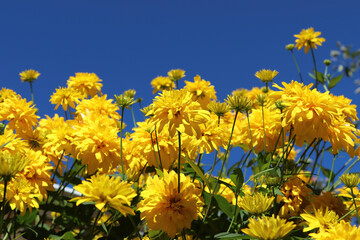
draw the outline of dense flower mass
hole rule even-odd
[[[223,101],[219,102],[213,85],[194,73],[192,81],[183,81],[186,72],[181,69],[170,70],[167,76],[154,78],[151,83],[157,96],[143,108],[142,99],[133,88],[111,98],[102,91],[101,79],[94,73],[78,73],[70,77],[65,88],[59,86],[50,98],[56,110],[61,106],[64,111],[48,116],[34,107],[34,100],[29,102],[13,90],[5,88],[0,89],[0,238],[49,239],[258,239],[360,239],[359,228],[352,223],[360,221],[360,207],[359,174],[356,168],[360,154],[360,132],[357,128],[357,106],[348,98],[330,93],[341,77],[331,73],[329,60],[325,60],[325,73],[317,72],[314,85],[293,81],[268,85],[279,72],[272,70],[260,70],[255,75],[263,86],[250,89],[237,88]],[[306,53],[324,42],[311,27],[296,35],[296,48],[304,47]],[[39,75],[35,70],[20,73],[22,81],[29,81],[33,100],[32,83]],[[144,116],[141,122],[135,112],[139,105]],[[285,47],[293,54],[294,43]],[[131,117],[133,121],[131,130],[128,122]],[[344,156],[352,157],[342,163]]]

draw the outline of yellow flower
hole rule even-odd
[[[299,48],[297,49],[299,50],[304,47],[304,50],[306,54],[307,54],[310,48],[317,48],[317,45],[321,46],[323,41],[324,43],[326,39],[319,37],[321,34],[321,32],[314,32],[314,28],[310,27],[312,28],[305,29],[301,29],[303,30],[298,34],[295,34],[294,37],[298,38],[295,40],[296,44],[295,47]]]
[[[195,143],[198,149],[198,153],[202,154],[206,152],[208,154],[214,151],[215,150],[220,151],[220,147],[226,148],[225,147],[226,145],[230,136],[227,133],[226,129],[224,129],[222,125],[218,127],[218,120],[216,119],[211,119],[211,120],[205,123],[200,125],[201,131],[201,135],[199,139],[197,139]]]
[[[164,177],[160,179],[157,175],[152,178],[148,178],[146,189],[141,194],[143,200],[138,205],[138,209],[141,213],[141,217],[146,220],[150,229],[157,230],[161,230],[167,233],[170,237],[174,238],[176,234],[180,232],[185,228],[191,228],[191,222],[201,216],[200,210],[203,203],[199,196],[201,194],[200,190],[196,188],[194,183],[191,182],[191,178],[187,177],[183,174],[180,175],[180,193],[178,193],[178,176],[176,172],[172,171],[168,173],[164,170]]]
[[[89,173],[94,173],[98,168],[102,168],[105,173],[116,167],[120,162],[120,142],[118,135],[119,130],[115,124],[115,120],[99,115],[89,115],[83,119],[83,121],[76,125],[74,125],[76,134],[74,135],[72,144],[75,146],[76,156],[77,158],[81,159],[83,164],[87,165]]]
[[[78,114],[80,118],[81,117],[90,114],[94,114],[96,115],[109,117],[118,120],[120,119],[120,116],[118,112],[119,108],[116,104],[112,102],[114,100],[112,99],[107,99],[107,95],[105,93],[104,95],[100,97],[96,95],[90,99],[84,99],[77,105],[76,110],[76,114]]]
[[[171,89],[175,88],[175,83],[172,81],[171,81],[169,77],[157,76],[159,77],[154,78],[151,82],[152,87],[154,88],[153,93],[154,94],[159,91],[168,90],[173,90]]]
[[[351,188],[353,188],[357,186],[360,182],[359,174],[357,173],[346,173],[348,174],[343,174],[340,178],[340,180],[344,183],[346,187]]]
[[[131,184],[123,181],[119,178],[114,177],[110,177],[105,174],[101,174],[97,173],[99,174],[94,175],[87,181],[82,181],[82,183],[73,188],[83,194],[84,196],[72,198],[71,201],[76,201],[77,206],[85,202],[95,202],[95,207],[104,212],[109,206],[117,210],[126,217],[128,213],[129,214],[134,215],[134,210],[130,207],[132,199],[137,196],[136,191],[132,189]]]
[[[186,76],[185,73],[185,71],[181,69],[173,69],[168,72],[168,78],[169,76],[170,80],[175,81],[179,80],[184,77]]]
[[[215,100],[217,99],[216,94],[216,92],[213,85],[208,81],[206,81],[203,79],[198,75],[197,74],[194,78],[194,82],[185,81],[186,86],[185,84],[184,90],[185,89],[188,91],[193,94],[192,100],[199,102],[202,108],[205,109],[210,102],[211,100]]]
[[[277,203],[281,201],[285,204],[281,207],[280,212],[279,211],[280,216],[287,217],[294,216],[301,212],[302,212],[303,208],[308,204],[308,200],[307,199],[310,195],[311,194],[311,190],[310,189],[306,187],[306,185],[302,180],[297,177],[292,177],[285,183],[281,189],[283,196],[278,195],[277,199]]]
[[[208,109],[213,113],[219,117],[225,116],[223,115],[231,110],[230,109],[228,105],[224,102],[222,103],[214,101],[211,101],[207,106]]]
[[[21,98],[21,96],[19,95],[14,91],[10,89],[4,88],[3,87],[0,91],[0,103],[4,102],[5,99],[10,98]]]
[[[74,88],[65,88],[59,87],[61,88],[56,89],[56,91],[51,97],[50,101],[52,104],[56,104],[55,109],[56,110],[61,105],[64,111],[67,111],[68,106],[75,108],[75,104],[79,104],[81,98],[82,100],[85,96],[81,92]]]
[[[278,73],[276,70],[264,69],[257,71],[254,75],[262,81],[267,83],[268,82],[272,81],[273,79]]]
[[[320,235],[321,235],[325,232],[330,228],[337,224],[339,217],[334,211],[329,211],[327,207],[326,208],[326,209],[321,208],[319,209],[314,209],[314,214],[309,213],[307,212],[303,214],[300,215],[306,222],[307,227],[302,230],[305,232],[312,231],[313,229],[317,229],[318,227],[318,232],[316,233],[311,233],[308,235],[314,238],[315,238]]]
[[[287,235],[290,231],[294,229],[296,226],[293,222],[288,222],[284,219],[282,219],[278,216],[275,218],[274,214],[270,217],[266,216],[261,217],[256,220],[254,218],[250,218],[249,221],[248,228],[242,230],[244,233],[255,238],[257,238],[261,240],[275,240],[280,239]]]
[[[351,210],[355,210],[355,211],[353,211],[353,215],[357,214],[355,208],[353,201],[352,193],[351,193],[350,189],[343,187],[336,190],[340,193],[338,195],[344,199],[343,201],[344,203],[350,211]],[[357,209],[360,211],[360,192],[357,186],[352,189],[353,191],[354,197]]]
[[[329,228],[325,236],[320,237],[319,240],[335,240],[333,239],[340,240],[350,240],[348,239],[355,240],[360,240],[360,230],[359,228],[355,226],[351,226],[351,224],[350,223],[343,220],[342,219],[339,223],[334,225],[333,227]]]
[[[134,131],[130,136],[132,140],[138,148],[139,152],[148,163],[151,166],[159,167],[162,166],[162,168],[169,169],[178,157],[177,146],[174,139],[169,137],[166,131],[159,132],[158,129],[155,134],[155,130],[149,122],[149,119],[144,122],[137,122],[138,127],[133,129]]]
[[[0,176],[8,179],[15,176],[18,172],[22,171],[28,163],[29,161],[20,153],[10,153],[7,151],[2,151],[2,149],[0,149]]]
[[[22,137],[22,134],[26,134],[28,132],[33,132],[33,126],[37,126],[39,116],[36,115],[36,110],[32,104],[32,101],[28,102],[24,99],[14,98],[5,99],[3,103],[0,103],[0,121],[4,120],[8,120],[9,122],[7,126],[9,128],[15,130],[18,135]]]
[[[254,193],[253,195],[249,194],[245,194],[245,196],[241,197],[240,204],[241,207],[251,214],[253,214],[257,215],[265,212],[269,210],[274,200],[274,197],[269,197],[259,192],[260,193]]]
[[[30,82],[30,83],[36,80],[40,75],[40,73],[32,69],[31,69],[23,71],[19,74],[22,81],[23,82]]]
[[[207,110],[203,110],[198,102],[194,102],[192,99],[192,94],[183,89],[181,90],[165,91],[159,96],[155,97],[155,100],[153,104],[153,109],[149,111],[147,115],[153,115],[150,121],[159,128],[160,133],[167,124],[170,137],[173,137],[178,130],[181,133],[185,132],[187,134],[193,136],[193,135],[200,136],[201,132],[199,125],[201,123],[203,123],[210,119],[210,114]]]
[[[75,73],[75,77],[71,76],[70,77],[67,82],[68,87],[70,88],[74,88],[76,89],[87,96],[91,96],[92,97],[99,93],[101,93],[101,89],[102,85],[100,82],[103,81],[94,73]]]
[[[18,177],[9,182],[7,189],[6,198],[9,202],[9,204],[12,210],[16,208],[19,210],[22,216],[26,213],[26,208],[30,208],[29,209],[31,213],[32,208],[34,208],[38,209],[39,205],[37,199],[42,197],[39,193],[34,193],[34,189],[25,178],[19,177]],[[0,194],[3,194],[4,190],[2,188],[5,186],[1,186],[0,189]],[[3,196],[1,196],[2,200]]]

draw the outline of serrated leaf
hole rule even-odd
[[[340,75],[331,79],[328,86],[328,89],[330,89],[334,87],[339,83],[343,76],[343,74]]]

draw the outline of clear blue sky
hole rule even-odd
[[[314,27],[316,31],[321,31],[326,42],[315,52],[319,71],[324,71],[322,61],[329,56],[330,50],[335,49],[337,39],[346,44],[351,44],[356,48],[360,48],[360,33],[358,25],[360,1],[337,1],[333,0],[301,1],[258,1],[225,0],[221,1],[206,0],[158,1],[53,1],[2,1],[0,7],[0,87],[12,88],[26,98],[30,99],[29,85],[20,81],[19,72],[31,68],[39,71],[41,75],[34,84],[35,102],[42,116],[46,114],[53,116],[54,105],[49,104],[50,95],[60,86],[65,86],[68,78],[76,72],[95,72],[104,82],[103,92],[112,97],[130,88],[137,89],[137,96],[144,98],[144,105],[148,105],[153,98],[150,80],[159,75],[166,75],[167,71],[173,68],[181,68],[187,71],[185,80],[192,80],[197,73],[213,84],[221,101],[235,88],[250,88],[261,83],[253,76],[256,71],[263,68],[276,69],[279,73],[274,82],[297,80],[298,75],[290,54],[283,48],[286,44],[295,42],[293,35],[299,33],[303,28]],[[335,92],[353,99],[354,104],[360,104],[359,97],[353,93],[355,86],[352,79],[343,78]],[[303,51],[295,51],[306,83],[311,82],[307,74],[312,68],[311,54],[305,55]],[[62,114],[61,107],[56,113]]]

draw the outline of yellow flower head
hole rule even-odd
[[[120,116],[118,112],[119,108],[114,102],[113,104],[113,99],[107,99],[107,95],[105,93],[104,95],[100,97],[96,95],[90,99],[83,99],[76,107],[76,114],[81,118],[86,115],[90,114],[94,114],[100,116],[104,116],[112,118],[118,120],[120,119]]]
[[[360,240],[360,228],[353,226],[348,222],[341,220],[339,223],[328,229],[326,233],[318,239],[321,240],[335,240],[333,239],[342,240],[347,240],[351,239],[352,240]]]
[[[194,102],[192,99],[192,94],[183,89],[181,90],[165,91],[159,96],[155,97],[155,100],[153,104],[153,109],[149,111],[147,115],[153,115],[150,121],[155,125],[159,127],[159,131],[160,133],[167,124],[170,137],[173,137],[178,130],[181,133],[185,132],[187,134],[193,136],[193,135],[200,136],[201,134],[199,124],[205,122],[210,119],[210,114],[207,110],[203,110],[198,102]]]
[[[19,74],[20,76],[20,80],[21,78],[22,82],[30,82],[30,83],[36,80],[40,75],[40,73],[39,72],[32,69],[31,69],[23,71]]]
[[[169,77],[171,81],[175,81],[180,80],[180,79],[185,77],[186,75],[185,76],[185,71],[181,69],[173,69],[168,72],[168,77]]]
[[[11,153],[7,151],[2,151],[2,149],[0,149],[0,176],[4,178],[10,178],[15,176],[18,172],[22,171],[29,162],[21,153]]]
[[[91,96],[92,97],[99,93],[101,93],[101,88],[103,85],[99,82],[103,81],[94,73],[75,73],[75,77],[71,76],[70,77],[67,82],[68,87],[70,88],[74,88],[76,89],[87,96]]]
[[[262,81],[266,83],[272,81],[273,79],[278,73],[276,70],[264,69],[257,71],[254,75]]]
[[[4,88],[3,87],[0,91],[0,103],[4,102],[5,99],[10,98],[21,98],[21,96],[19,95],[14,91],[10,89]]]
[[[211,119],[211,120],[205,123],[200,125],[201,131],[201,135],[200,137],[195,144],[198,148],[198,153],[202,154],[205,152],[209,154],[215,150],[220,151],[220,147],[226,148],[225,147],[226,143],[227,143],[230,136],[227,135],[227,133],[226,129],[224,129],[223,125],[218,126],[218,120],[216,119]]]
[[[16,98],[9,98],[5,99],[3,103],[0,103],[0,121],[5,120],[9,121],[7,127],[16,131],[16,133],[20,136],[29,132],[33,132],[33,127],[37,125],[39,116],[36,115],[36,110],[34,106],[32,101],[28,102],[24,99]]]
[[[223,115],[231,110],[230,109],[228,105],[224,102],[222,103],[214,101],[211,101],[207,106],[207,107],[211,112],[215,114],[219,117],[225,116]]]
[[[357,173],[346,173],[348,174],[343,174],[340,178],[340,180],[344,183],[346,187],[351,188],[353,188],[357,186],[360,182],[359,174]]]
[[[85,202],[95,202],[95,207],[104,212],[109,206],[117,210],[125,216],[128,214],[134,215],[134,210],[130,207],[132,199],[137,195],[135,190],[131,188],[131,184],[124,182],[119,178],[114,177],[110,177],[105,174],[101,174],[97,173],[99,174],[94,175],[88,180],[84,181],[80,184],[73,188],[78,191],[84,195],[84,196],[72,198],[71,201],[76,201],[77,206]]]
[[[141,217],[145,219],[150,229],[157,230],[161,230],[167,233],[170,237],[174,238],[176,234],[180,232],[185,228],[191,228],[191,222],[201,216],[200,211],[203,203],[201,199],[199,198],[200,192],[192,182],[190,177],[187,177],[183,174],[180,175],[180,194],[178,191],[178,176],[176,172],[172,171],[168,173],[164,170],[164,177],[160,179],[157,175],[152,178],[148,178],[146,189],[141,194],[143,200],[138,205],[138,209],[141,213]]]
[[[154,78],[151,82],[152,87],[154,88],[153,93],[154,94],[159,91],[168,90],[173,90],[171,89],[175,88],[175,83],[172,81],[171,81],[169,77],[157,76],[159,77]]]
[[[274,215],[270,216],[272,217],[264,216],[257,219],[251,218],[249,220],[248,228],[244,229],[242,229],[243,232],[248,235],[261,240],[275,240],[280,239],[287,235],[290,231],[294,229],[296,226],[295,224],[291,222],[287,222],[285,219],[281,219],[278,215],[275,219]]]
[[[194,82],[185,81],[186,86],[185,84],[184,90],[185,89],[194,95],[192,97],[194,101],[198,101],[203,109],[206,109],[206,107],[210,102],[211,100],[215,100],[217,99],[216,94],[214,87],[210,82],[203,79],[198,75],[197,74],[194,78]]]
[[[51,97],[50,101],[52,104],[56,104],[55,109],[56,110],[61,105],[64,111],[67,111],[68,106],[75,108],[75,104],[77,104],[81,101],[79,100],[82,99],[86,96],[76,89],[74,88],[65,88],[59,87],[61,88],[56,89],[56,91]]]
[[[25,214],[27,208],[30,208],[29,209],[31,213],[32,208],[34,208],[38,209],[39,205],[37,199],[41,198],[41,195],[38,193],[34,193],[35,189],[29,183],[25,178],[21,177],[17,177],[10,181],[7,187],[6,199],[9,201],[9,205],[13,211],[16,207],[19,210],[22,216]],[[3,194],[3,190],[1,185],[0,190],[1,194]],[[3,196],[0,197],[3,198]]]
[[[306,222],[307,227],[302,230],[305,232],[312,231],[313,229],[317,229],[318,227],[318,232],[316,233],[312,233],[308,234],[312,237],[315,238],[321,235],[329,229],[337,224],[339,217],[334,211],[329,211],[327,207],[326,208],[326,209],[321,208],[319,209],[314,209],[314,214],[309,213],[307,212],[303,214],[300,215]]]
[[[299,48],[297,49],[299,50],[304,47],[304,50],[306,54],[307,54],[310,48],[317,48],[317,45],[321,46],[323,41],[324,43],[326,39],[319,37],[321,34],[321,32],[314,32],[314,28],[310,27],[312,28],[305,29],[301,29],[303,30],[298,34],[295,34],[294,37],[298,38],[295,40],[296,44],[295,47]]]
[[[301,179],[297,177],[292,177],[285,183],[281,189],[283,196],[279,196],[277,197],[277,201],[281,201],[285,204],[281,207],[280,211],[280,215],[286,217],[288,217],[296,215],[302,211],[304,206],[308,205],[308,200],[306,199],[310,196],[311,192],[311,191]]]
[[[257,215],[265,212],[269,210],[273,202],[274,198],[275,197],[268,197],[267,195],[263,195],[260,191],[259,193],[254,193],[254,195],[249,194],[245,194],[245,196],[241,198],[240,202],[240,206],[244,209],[251,214]]]

